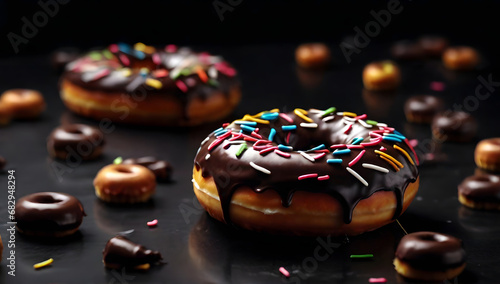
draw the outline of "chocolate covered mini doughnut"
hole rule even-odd
[[[145,270],[149,269],[152,264],[157,264],[163,259],[161,254],[157,251],[153,251],[133,242],[122,236],[117,236],[112,238],[107,242],[103,252],[103,262],[106,267],[112,269],[119,269],[123,267],[137,269]]]
[[[476,175],[468,177],[458,185],[458,195],[460,203],[468,207],[476,209],[500,210],[500,177],[495,175],[484,174],[482,175]]]
[[[409,122],[420,123],[431,123],[436,113],[441,112],[444,108],[444,101],[440,98],[434,96],[426,95],[421,95],[417,96],[414,96],[408,99],[405,103],[404,108],[405,116]]]
[[[433,136],[439,140],[443,141],[464,142],[468,142],[472,140],[476,134],[477,130],[477,123],[475,119],[469,114],[464,112],[458,111],[446,111],[436,114],[434,117],[431,125]]]
[[[481,168],[491,171],[498,172],[500,171],[500,138],[489,138],[479,142],[475,149],[474,157],[476,165]]]
[[[172,166],[167,161],[161,160],[156,159],[155,157],[147,156],[148,157],[143,157],[135,159],[131,158],[124,160],[121,164],[137,164],[146,167],[153,172],[156,177],[157,181],[167,181],[171,179],[171,175],[173,170]]]
[[[52,131],[47,140],[47,148],[50,155],[52,157],[60,159],[65,159],[71,155],[76,155],[84,160],[90,160],[95,159],[101,155],[105,142],[103,133],[97,128],[82,124],[71,124],[58,127]]]

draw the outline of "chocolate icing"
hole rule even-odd
[[[136,164],[144,166],[151,170],[159,181],[166,181],[170,180],[173,169],[171,165],[167,162],[163,160],[159,160],[154,157],[149,156],[145,157],[141,157],[136,159],[130,158],[123,161],[122,164]]]
[[[123,267],[135,267],[144,264],[154,264],[159,262],[163,259],[161,255],[158,251],[154,251],[147,249],[143,246],[135,243],[122,236],[117,236],[110,239],[107,243],[103,251],[103,261],[108,265]]]
[[[74,61],[75,60],[82,55],[79,50],[79,49],[71,47],[65,47],[55,50],[51,55],[51,64],[54,69],[59,72],[64,70],[65,66],[70,62]]]
[[[52,131],[48,138],[47,146],[49,149],[53,149],[57,151],[66,151],[70,150],[77,151],[82,156],[89,156],[94,152],[96,148],[104,146],[105,142],[102,132],[97,128],[82,124],[72,124],[58,127]],[[82,151],[78,148],[84,149]],[[86,152],[90,152],[87,155]]]
[[[438,134],[440,139],[448,141],[466,142],[471,140],[475,136],[477,129],[477,123],[475,119],[469,114],[464,112],[458,111],[445,111],[437,114],[433,119],[431,127],[434,134]]]
[[[434,96],[428,95],[417,95],[419,96],[414,96],[410,98],[405,102],[404,109],[405,113],[409,113],[414,117],[421,121],[428,123],[432,122],[434,115],[438,112],[443,110],[444,106],[444,101],[440,98]]]
[[[82,222],[84,216],[86,216],[82,205],[78,199],[68,194],[52,192],[40,192],[25,196],[17,201],[15,209],[15,218],[19,229],[23,231],[38,232],[60,232],[74,229],[79,227]]]
[[[473,176],[467,177],[462,183],[458,185],[458,189],[459,193],[463,195],[467,198],[476,201],[493,203],[500,203],[500,177],[495,175],[483,174],[485,175]]]
[[[416,232],[404,236],[401,240],[397,248],[395,255],[400,261],[404,261],[414,268],[435,271],[442,271],[458,267],[465,263],[466,254],[461,240],[449,235],[432,232]]]
[[[305,158],[297,151],[301,150],[305,151],[324,143],[328,147],[334,144],[345,144],[357,137],[363,137],[367,143],[370,131],[382,130],[383,126],[374,126],[368,129],[356,121],[348,134],[344,134],[345,120],[341,115],[336,114],[334,118],[326,122],[322,120],[321,114],[310,111],[308,115],[318,126],[314,129],[299,126],[304,120],[293,113],[287,114],[297,126],[296,130],[290,131],[289,143],[287,143],[287,131],[283,131],[281,125],[292,125],[281,117],[270,121],[269,125],[260,123],[256,126],[264,140],[269,137],[270,129],[274,128],[277,132],[273,140],[272,146],[279,144],[292,146],[294,150],[289,158],[285,158],[273,152],[263,155],[253,148],[253,142],[246,141],[248,148],[238,159],[234,154],[241,145],[232,145],[226,150],[222,144],[208,151],[209,146],[217,139],[215,135],[216,131],[208,136],[207,140],[202,144],[194,162],[197,169],[201,169],[203,177],[213,177],[218,190],[225,221],[230,224],[229,213],[229,207],[233,193],[241,186],[245,185],[250,187],[258,193],[270,189],[275,190],[281,197],[283,206],[290,206],[293,201],[293,195],[295,191],[305,191],[319,193],[325,193],[337,199],[342,204],[345,223],[350,223],[354,207],[362,199],[367,198],[377,191],[392,191],[396,197],[397,207],[394,218],[401,215],[404,191],[409,183],[417,180],[419,170],[393,147],[394,143],[404,149],[415,159],[409,145],[404,142],[394,142],[383,140],[375,146],[364,147],[365,153],[359,162],[350,167],[364,178],[370,185],[365,186],[345,169],[351,161],[364,149],[352,149],[350,154],[334,155],[329,150],[326,155],[313,163]],[[379,157],[373,150],[377,150],[382,146],[387,148],[385,152],[398,160],[404,167],[397,172],[386,162]],[[321,181],[315,178],[298,180],[299,176],[316,172],[318,176],[330,175],[330,179]],[[388,168],[389,173],[383,173],[370,169],[362,167],[362,163],[369,163]],[[250,161],[269,170],[272,174],[268,175],[253,168]],[[242,128],[233,122],[225,128],[232,129],[233,133],[238,133]],[[343,159],[342,164],[328,164],[326,159],[339,158]],[[316,155],[310,151],[310,155]],[[210,158],[206,159],[208,153]]]

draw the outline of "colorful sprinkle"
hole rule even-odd
[[[341,115],[345,116],[349,116],[355,118],[353,117],[357,117],[357,114],[352,112],[343,112],[343,114]]]
[[[286,120],[286,121],[290,123],[294,123],[293,119],[291,117],[284,113],[280,113],[279,116]]]
[[[330,176],[328,175],[324,175],[322,176],[318,176],[317,180],[318,179],[320,181],[322,181],[330,179]]]
[[[346,170],[359,180],[363,185],[368,186],[368,182],[364,179],[355,171],[348,167],[346,167]]]
[[[255,130],[255,128],[247,125],[242,124],[241,126],[240,124],[240,128],[244,131],[251,132]]]
[[[351,144],[354,145],[356,145],[362,142],[364,138],[362,137],[356,137],[358,138],[354,138]]]
[[[286,137],[286,143],[289,144],[290,144],[291,131],[290,133],[289,131]]]
[[[213,79],[217,79],[217,73],[218,75],[217,69],[213,66],[211,66],[208,70],[208,75]]]
[[[267,120],[274,120],[278,118],[279,117],[279,113],[277,112],[267,112],[269,113],[265,113],[260,116],[260,118]]]
[[[389,159],[393,162],[398,166],[401,168],[405,167],[398,161],[393,157],[390,155],[386,153],[382,152],[378,150],[375,150],[375,154],[376,153]]]
[[[344,144],[333,144],[335,145],[331,145],[330,148],[333,149],[346,148],[346,145]]]
[[[329,108],[322,113],[321,116],[323,118],[328,115],[336,111],[336,108],[335,107],[331,107]]]
[[[443,91],[445,88],[445,84],[442,82],[434,81],[430,83],[430,89],[434,91]]]
[[[295,125],[283,125],[282,128],[283,131],[289,131],[294,130],[298,127]]]
[[[173,44],[170,44],[166,46],[165,49],[166,52],[173,53],[177,51],[177,46]]]
[[[50,258],[42,262],[34,264],[33,267],[34,269],[38,269],[49,265],[53,263],[53,258]]]
[[[205,160],[208,160],[211,156],[212,155],[208,154],[205,156]]]
[[[375,126],[379,123],[377,121],[371,120],[366,120],[366,124],[367,123],[371,125]]]
[[[367,118],[367,115],[365,114],[357,116],[354,118],[357,120],[363,120]]]
[[[89,55],[90,58],[95,61],[103,59],[102,58],[102,54],[96,51],[92,52]]]
[[[128,66],[130,65],[130,61],[128,57],[127,56],[123,54],[119,54],[118,56],[123,65]]]
[[[243,143],[238,149],[236,153],[236,157],[240,157],[247,148],[248,148],[247,143]]]
[[[388,150],[383,146],[381,146],[379,150],[381,151],[385,151],[384,152]]]
[[[200,145],[203,146],[207,141],[208,143],[209,137],[206,137],[201,143]]]
[[[146,85],[150,86],[156,89],[158,89],[162,88],[163,84],[158,80],[150,78],[146,78],[146,82],[145,80]]]
[[[277,149],[275,149],[274,152],[279,155],[283,157],[288,158],[292,156],[288,153],[286,153]]]
[[[179,80],[178,80],[176,81],[175,82],[176,86],[183,92],[185,93],[189,90],[188,89],[185,83]]]
[[[348,166],[351,167],[357,163],[359,161],[366,151],[367,150],[362,150],[354,159],[349,162]]]
[[[380,156],[378,157],[384,160],[390,164],[394,169],[397,173],[400,170],[395,163],[394,163],[389,159],[383,156]]]
[[[195,69],[197,74],[198,74],[198,75],[202,82],[206,83],[208,80],[207,74],[205,72],[201,67],[199,67]]]
[[[253,162],[249,162],[250,166],[251,166],[255,169],[261,172],[269,175],[270,174],[272,173],[267,169],[258,165]]]
[[[158,222],[157,218],[156,220],[155,218],[154,220],[147,222],[147,226],[152,227],[153,227],[157,226]]]
[[[407,140],[409,139],[405,139],[404,141],[408,147],[409,147],[413,154],[417,165],[419,165],[419,160],[417,155],[413,147],[410,142],[412,142]],[[418,145],[418,141],[417,140],[417,145]],[[416,142],[416,139],[414,139],[415,140]]]
[[[393,145],[393,147],[405,155],[405,157],[409,160],[412,165],[415,165],[415,162],[414,164],[413,160],[408,153],[408,152],[403,149],[397,145]]]
[[[288,152],[293,151],[293,147],[291,146],[287,146],[280,144],[278,145],[278,149],[282,151],[286,151]]]
[[[290,273],[283,267],[280,267],[279,270],[285,277],[290,277]]]
[[[301,155],[308,160],[312,162],[315,162],[315,159],[313,157],[302,151],[299,152],[300,154]]]
[[[307,111],[304,111],[306,110],[296,108],[294,111],[294,114],[306,121],[306,122],[313,123],[313,120],[310,118],[305,115],[307,115]]]
[[[351,152],[351,150],[349,149],[338,149],[334,151],[333,154],[334,155],[338,155],[347,154]]]
[[[87,82],[94,81],[102,78],[110,74],[110,70],[106,68],[102,69],[101,69],[95,72],[90,73],[86,73],[82,75],[82,81]]]
[[[123,158],[122,157],[118,157],[113,160],[113,164],[121,164],[123,162]]]
[[[169,73],[168,72],[166,69],[156,69],[158,70],[154,70],[151,72],[154,77],[159,78],[165,77],[168,76]]]
[[[388,173],[389,171],[389,170],[383,167],[378,166],[373,164],[365,163],[364,163],[361,165],[365,168],[376,170],[384,173]]]
[[[270,124],[269,121],[256,118],[249,115],[244,115],[243,119],[241,120],[248,120],[263,124]]]
[[[341,159],[328,159],[327,162],[329,164],[341,164],[343,160]]]
[[[302,175],[298,177],[298,180],[301,180],[313,178],[317,178],[318,176],[318,174],[316,173],[311,173],[313,174],[308,174]]]
[[[316,128],[319,126],[315,123],[300,123],[300,126],[306,128]]]
[[[209,145],[207,149],[210,151],[211,150],[218,146],[220,144],[221,144],[224,139],[217,139],[215,140]]]
[[[381,138],[377,138],[379,139],[375,139],[369,142],[364,142],[359,145],[366,147],[375,146],[379,144],[382,140]]]
[[[118,45],[116,44],[112,44],[108,47],[109,51],[112,51],[110,52],[115,53],[119,51]]]
[[[159,54],[158,53],[154,53],[152,56],[153,63],[157,64],[155,65],[160,65],[161,63],[161,58]]]
[[[334,119],[334,116],[329,116],[322,119],[323,122],[327,122]]]
[[[348,134],[350,131],[352,127],[352,124],[348,124],[343,130],[342,132],[345,134]]]
[[[326,147],[325,144],[321,144],[319,145],[308,150],[307,149],[308,153],[310,151],[322,150],[327,148]]]
[[[271,128],[268,138],[269,141],[273,141],[274,137],[276,134],[276,130],[273,128]]]
[[[369,278],[369,283],[386,283],[387,281],[387,279],[385,278]]]
[[[388,136],[384,136],[383,139],[385,141],[397,142],[401,142],[404,141],[400,139],[395,137]]]
[[[373,258],[373,254],[360,254],[358,255],[350,255],[351,260],[352,259],[367,258]]]
[[[264,149],[260,151],[259,152],[260,155],[264,155],[272,151],[277,149],[277,147],[275,146],[271,146],[271,147]]]
[[[371,128],[374,126],[369,124],[368,124],[363,120],[358,120],[358,121],[363,127],[367,128]]]
[[[326,153],[322,152],[324,153],[320,153],[319,155],[314,156],[315,161],[316,160],[320,159],[326,155]]]
[[[347,145],[347,148],[350,149],[364,149],[364,146],[360,145]]]
[[[133,53],[134,56],[140,60],[144,60],[146,56],[146,54],[144,52],[136,50],[134,50]]]
[[[245,121],[241,120],[237,120],[233,122],[236,124],[241,125],[253,126],[257,126],[257,122],[253,121]]]

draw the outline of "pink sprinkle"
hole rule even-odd
[[[322,149],[320,150],[315,150],[312,152],[317,153],[328,153],[331,151],[327,149]]]
[[[348,134],[352,127],[352,124],[350,124],[346,127],[346,131],[345,129],[344,134]]]
[[[414,147],[418,146],[418,142],[419,143],[417,139],[412,139],[408,141],[409,145],[412,145],[410,146]]]
[[[243,137],[243,134],[241,133],[232,133],[233,137],[229,139],[229,141],[233,141],[238,140],[242,137]]]
[[[289,144],[290,142],[290,140],[291,132],[288,132],[286,139],[286,143]]]
[[[246,141],[255,142],[259,140],[250,136],[244,135],[244,141]]]
[[[350,149],[362,149],[365,147],[362,145],[347,145],[347,148]]]
[[[319,176],[317,179],[321,181],[327,180],[331,177],[328,175],[322,175],[324,176]]]
[[[116,53],[120,50],[119,49],[117,44],[112,44],[109,46],[109,50],[114,53]]]
[[[346,145],[344,144],[334,144],[336,145],[331,145],[330,148],[333,149],[346,148]]]
[[[365,114],[355,117],[356,120],[359,119],[363,120],[367,118],[367,116],[368,115]]]
[[[255,128],[254,131],[255,133],[259,133],[260,129],[259,128]]]
[[[366,151],[367,150],[364,150],[360,152],[354,159],[350,161],[348,165],[350,166],[348,167],[351,167],[359,161]]]
[[[209,64],[210,62],[210,53],[206,52],[203,52],[199,53],[198,59],[204,64]]]
[[[279,147],[273,146],[275,147],[270,147],[260,151],[259,152],[260,155],[264,155],[278,148]]]
[[[232,77],[236,75],[236,70],[234,68],[228,67],[222,70],[219,70],[223,73],[228,76]]]
[[[270,145],[268,144],[264,145],[260,145],[254,144],[253,147],[254,150],[258,151],[266,149],[270,147]]]
[[[373,140],[369,142],[364,142],[359,145],[366,147],[379,145],[378,144],[382,141],[381,135],[380,137]]]
[[[158,78],[165,77],[168,75],[168,71],[165,69],[160,69],[152,71],[152,74],[153,76]]]
[[[277,154],[286,158],[289,158],[291,155],[288,153],[281,151],[277,149],[276,149],[273,151]]]
[[[271,141],[263,139],[256,141],[254,145],[255,146],[257,146],[261,144],[267,144],[271,143]]]
[[[223,123],[222,126],[224,128],[225,128],[231,124],[229,123],[225,122],[227,123]]]
[[[289,117],[289,116],[284,113],[281,113],[278,115],[290,123],[294,123],[293,119]]]
[[[130,61],[128,57],[127,56],[123,54],[119,54],[119,57],[121,61],[125,66],[129,66],[130,65]]]
[[[225,140],[223,139],[217,139],[215,140],[209,145],[207,149],[210,151],[211,150],[218,146],[221,143],[223,143],[221,142]]]
[[[259,139],[262,139],[263,137],[255,132],[256,131],[252,131],[251,136],[255,137]]]
[[[436,81],[434,81],[430,83],[430,89],[434,91],[443,91],[445,88],[445,84],[442,82]]]
[[[381,146],[379,150],[382,151],[386,151],[387,149],[385,147]]]
[[[175,83],[178,88],[183,92],[185,93],[189,90],[188,89],[185,83],[179,80],[178,79]]]
[[[93,80],[97,80],[106,76],[110,73],[110,70],[108,69],[104,69],[94,75]]]
[[[165,47],[165,51],[172,53],[177,51],[177,46],[173,44],[170,44]]]
[[[378,132],[380,131],[371,131],[369,134],[371,138],[378,138],[383,136],[379,133]]]
[[[327,154],[324,152],[322,153],[321,153],[318,155],[314,156],[314,159],[317,160],[325,156]]]
[[[158,221],[159,220],[155,219],[154,220],[147,222],[147,226],[151,227],[155,227],[158,223]]]
[[[280,267],[279,270],[285,277],[290,277],[290,273],[283,267]]]
[[[314,178],[318,177],[318,174],[314,173],[312,174],[308,174],[302,175],[298,177],[298,180],[301,180],[310,178]]]
[[[225,145],[224,143],[223,148],[227,150],[232,144],[225,142]]]
[[[154,53],[152,56],[152,59],[153,61],[156,65],[160,65],[161,63],[161,59],[159,54],[158,53]]]
[[[385,283],[387,282],[386,278],[369,278],[369,283]]]
[[[414,156],[417,166],[419,165],[419,160],[417,155],[413,147],[415,147],[411,145],[412,143],[410,142],[415,141],[416,141],[416,145],[414,146],[418,145],[418,141],[415,139],[413,139],[409,141],[408,140],[407,138],[404,140],[407,145],[408,145]]]

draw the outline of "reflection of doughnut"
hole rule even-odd
[[[480,175],[478,176],[472,176],[468,177],[458,185],[458,196],[460,203],[470,208],[479,209],[500,210],[500,177],[495,175]]]
[[[114,44],[101,51],[94,51],[67,65],[61,80],[61,97],[68,108],[78,114],[97,119],[110,119],[116,122],[137,124],[178,126],[195,125],[216,120],[228,115],[240,100],[240,90],[235,70],[219,56],[214,56],[207,53],[196,53],[188,49],[169,45],[163,50],[137,43],[133,47],[125,44]]]
[[[383,61],[373,62],[369,64],[364,68],[362,76],[363,82],[366,89],[371,90],[391,90],[395,89],[399,86],[401,79],[400,71],[398,66],[393,62],[389,60]]]
[[[404,107],[405,115],[408,121],[416,123],[431,123],[433,118],[436,113],[443,110],[444,106],[444,101],[440,98],[434,96],[428,95],[418,95],[410,98],[406,101]]]
[[[147,202],[155,191],[156,185],[156,179],[153,173],[144,166],[132,164],[128,165],[117,164],[113,164],[104,167],[99,171],[94,180],[95,194],[103,201],[115,203],[128,203]]]
[[[123,161],[122,164],[137,164],[146,167],[153,172],[156,177],[158,181],[166,181],[170,180],[173,169],[169,162],[163,160],[159,160],[154,157],[147,156],[145,157],[141,157],[136,159],[130,158]]]
[[[455,70],[469,70],[473,69],[478,65],[480,57],[478,52],[474,48],[466,46],[460,46],[456,47],[448,47],[443,54],[442,59],[444,64],[448,69]]]
[[[445,38],[437,36],[422,36],[418,41],[418,43],[422,49],[425,54],[425,55],[434,57],[437,56],[441,56],[442,54],[448,46],[448,40]]]
[[[248,115],[215,131],[204,140],[196,157],[193,175],[194,190],[201,204],[215,219],[250,229],[276,233],[305,235],[348,234],[353,235],[372,230],[391,222],[406,210],[418,190],[418,174],[416,157],[406,138],[394,129],[349,112],[335,113],[334,107],[325,111],[296,109],[291,113],[281,113],[277,110],[262,112],[254,116]]]
[[[89,160],[94,159],[101,155],[103,147],[105,143],[103,133],[99,130],[97,128],[82,124],[73,124],[61,126],[53,130],[49,136],[47,143],[47,148],[50,155],[55,158],[62,159],[66,159],[71,153],[75,153],[84,160]]]
[[[464,206],[460,206],[458,210],[458,214],[460,225],[467,230],[474,233],[475,238],[488,239],[494,240],[496,244],[498,238],[498,233],[500,233],[500,224],[498,221],[498,212],[494,211],[484,210],[477,210]]]
[[[381,120],[387,118],[391,112],[391,108],[394,104],[397,94],[395,90],[387,91],[374,91],[363,88],[362,91],[362,97],[366,107],[369,116],[375,119],[379,119]]]
[[[162,259],[161,255],[158,251],[154,251],[147,249],[143,246],[132,242],[123,236],[117,236],[108,240],[103,252],[103,262],[106,267],[112,269],[119,269],[123,267],[148,270],[151,264],[159,263]]]
[[[397,248],[395,255],[394,263],[396,271],[402,275],[408,278],[430,281],[440,281],[453,278],[460,274],[464,270],[466,253],[463,247],[462,241],[452,236],[431,232],[419,232],[406,235],[402,238]]]
[[[42,95],[39,91],[27,89],[13,89],[5,91],[1,96],[0,99],[0,104],[4,106],[11,114],[13,118],[18,119],[32,119],[38,117],[45,108],[45,103],[44,99]]]
[[[431,125],[433,136],[437,139],[441,141],[467,142],[471,141],[474,137],[476,133],[477,129],[477,123],[475,119],[469,114],[464,112],[458,111],[446,111],[436,114],[434,117]]]
[[[12,116],[11,112],[8,107],[7,107],[0,103],[0,126],[3,126],[9,124]]]
[[[17,224],[17,229],[22,233],[28,235],[47,237],[62,237],[70,235],[77,231],[85,215],[82,204],[74,197],[68,194],[52,192],[39,192],[22,197],[16,204],[15,211],[15,216]]]
[[[500,138],[489,138],[491,139],[486,139],[479,142],[476,147],[474,156],[476,165],[481,168],[491,171],[495,171],[496,172],[500,171]]]
[[[397,59],[410,60],[420,59],[424,56],[424,52],[421,46],[415,42],[407,40],[403,40],[397,42],[393,44],[391,48],[391,55]]]
[[[295,55],[297,63],[302,67],[307,68],[314,68],[325,67],[329,64],[331,57],[330,53],[330,49],[325,44],[321,43],[307,43],[301,45],[297,47]]]

